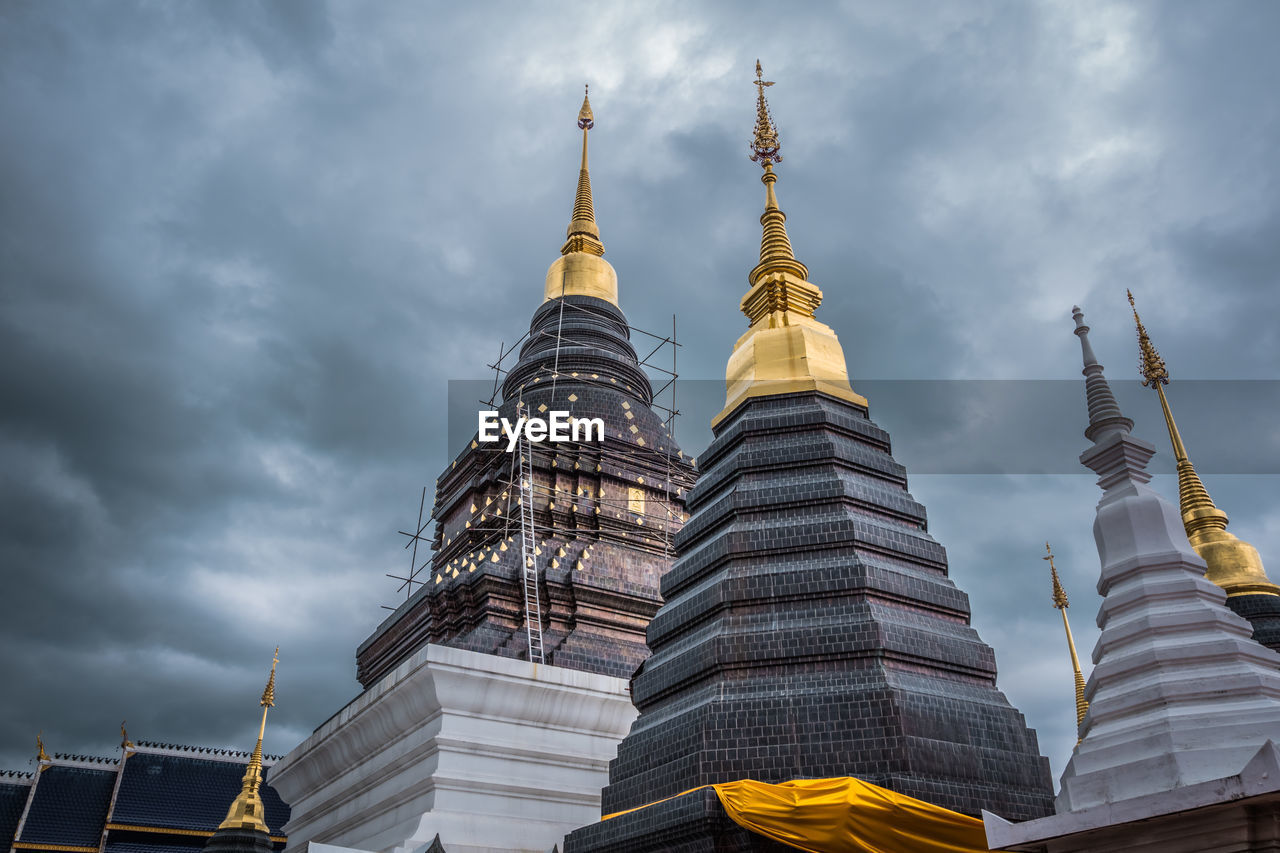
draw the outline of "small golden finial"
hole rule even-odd
[[[578,125],[580,129],[589,130],[594,126],[593,115],[589,101],[589,84],[584,84],[584,100],[578,118]]]
[[[1164,362],[1150,341],[1147,332],[1140,319],[1131,290],[1126,290],[1136,324],[1140,351],[1140,372],[1143,377],[1143,386],[1154,387],[1158,384],[1169,384],[1169,375]]]
[[[133,742],[129,740],[126,727],[126,720],[122,720],[120,725],[121,741],[120,745],[122,749],[133,749],[135,746]]]
[[[1054,607],[1061,610],[1065,609],[1069,606],[1067,596],[1060,582],[1054,562],[1054,556],[1051,551],[1050,544],[1046,541],[1046,548],[1047,556],[1041,559],[1048,561],[1051,569],[1052,589],[1052,599]]]
[[[1215,505],[1189,458],[1172,413],[1164,388],[1169,382],[1169,374],[1164,362],[1152,344],[1137,312],[1133,294],[1127,291],[1136,324],[1140,353],[1140,370],[1144,385],[1156,390],[1171,442],[1178,478],[1180,512],[1189,543],[1206,564],[1206,577],[1232,595],[1259,594],[1280,595],[1280,588],[1269,580],[1257,549],[1226,529],[1229,523],[1228,515]]]
[[[265,687],[259,704],[264,707],[274,707],[275,674],[279,660],[278,656],[279,650],[279,645],[274,650],[272,665],[268,681]]]
[[[1048,561],[1051,569],[1053,606],[1060,610],[1066,635],[1073,670],[1077,727],[1082,723],[1088,708],[1088,703],[1085,699],[1085,681],[1081,670],[1078,656],[1066,611],[1068,607],[1068,600],[1057,573],[1050,545],[1046,540],[1045,544],[1047,555],[1041,559]]]
[[[44,762],[52,760],[46,752],[42,738],[42,731],[36,735],[36,743],[38,752],[37,757],[37,762]]]
[[[760,60],[756,61],[756,79],[754,83],[758,88],[757,107],[757,117],[754,129],[754,134],[749,146],[751,153],[748,157],[754,162],[760,162],[763,168],[769,168],[769,164],[781,162],[780,145],[777,130],[772,118],[764,93],[765,88],[776,84],[772,81],[764,81]]]
[[[599,256],[604,255],[604,248],[595,219],[588,166],[588,133],[594,126],[594,119],[589,100],[589,88],[584,94],[584,99],[576,122],[583,133],[580,172],[571,220],[566,232],[566,240],[561,249],[562,256],[579,251]]]
[[[274,706],[275,674],[278,660],[279,646],[274,651],[270,675],[259,704],[263,708],[258,738],[242,780],[242,790],[230,806],[227,816],[218,829],[247,829],[269,833],[264,817],[265,809],[260,793],[262,778],[262,746],[268,709]]]

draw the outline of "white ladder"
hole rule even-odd
[[[533,505],[534,497],[531,449],[527,438],[522,434],[518,442],[520,490],[521,555],[526,617],[526,627],[530,662],[542,664],[544,660],[537,567],[535,550],[536,540]]]

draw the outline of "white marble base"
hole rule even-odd
[[[1237,775],[1014,824],[984,810],[983,819],[990,850],[1033,851],[1040,853],[1204,853],[1241,853],[1245,851],[1280,850],[1280,750],[1269,740]]]
[[[380,853],[423,853],[438,834],[448,853],[546,853],[573,829],[599,819],[601,790],[608,782],[608,764],[636,715],[626,680],[429,644],[334,715],[272,769],[269,781],[291,807],[288,853],[345,853],[328,846]]]

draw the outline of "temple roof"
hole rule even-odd
[[[226,815],[227,805],[240,793],[244,762],[140,752],[129,755],[125,763],[116,802],[111,814],[111,823],[210,832],[215,831]],[[266,809],[266,820],[272,835],[284,835],[283,826],[289,817],[289,809],[270,785],[263,785],[261,792]]]
[[[87,767],[50,764],[41,770],[27,815],[17,843],[98,848],[116,779],[116,768],[92,769]]]
[[[15,775],[0,775],[0,850],[9,850],[20,819],[30,793],[30,778],[20,779]]]

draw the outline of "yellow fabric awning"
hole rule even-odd
[[[982,821],[851,777],[827,779],[802,779],[775,785],[749,780],[712,785],[730,818],[750,831],[812,853],[834,853],[853,850],[863,853],[973,853],[989,851]]]
[[[824,779],[799,779],[776,785],[749,780],[711,785],[729,817],[746,830],[812,853],[988,853],[983,821],[850,777]],[[633,809],[605,816],[605,820],[638,809]],[[701,789],[696,787],[677,796]]]

